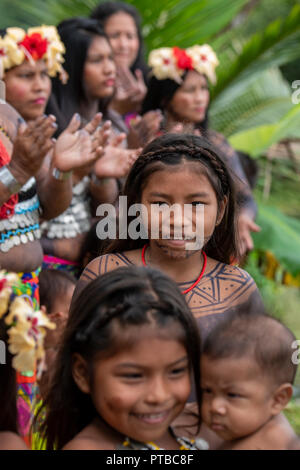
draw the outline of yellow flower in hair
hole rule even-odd
[[[18,297],[15,297],[10,306],[9,313],[7,314],[5,318],[5,322],[7,325],[11,325],[18,322],[19,323],[24,323],[28,322],[27,317],[31,318],[33,310],[32,306],[21,296],[16,296]]]
[[[48,72],[50,76],[54,77],[58,73],[62,73],[62,65],[61,65],[64,61],[63,55],[65,52],[65,47],[61,40],[57,31],[56,27],[52,26],[47,26],[43,25],[39,27],[28,28],[28,34],[38,33],[48,40],[48,46],[45,58],[48,68]]]
[[[32,64],[37,60],[43,59],[46,62],[49,76],[54,76],[58,73],[63,81],[66,81],[67,74],[64,71],[62,64],[64,61],[63,55],[65,51],[64,45],[61,41],[59,35],[55,26],[44,26],[30,28],[26,31],[20,28],[8,28],[4,37],[0,39],[0,56],[2,60],[4,70],[8,70],[12,67],[22,64],[26,58]]]
[[[19,279],[17,275],[13,273],[5,273],[7,272],[3,270],[1,271],[0,272],[0,319],[2,318],[7,311],[11,294],[12,292],[11,286],[18,283]]]
[[[18,47],[18,45],[13,38],[8,35],[4,35],[6,36],[1,40],[1,44],[0,46],[3,63],[4,70],[8,69],[16,65],[20,65],[24,61],[25,57],[23,50]]]
[[[48,317],[41,311],[34,311],[27,301],[21,297],[16,297],[11,304],[9,314],[5,319],[5,323],[10,326],[7,333],[8,335],[9,350],[14,356],[12,363],[13,367],[20,372],[25,371],[34,371],[38,361],[43,361],[45,354],[43,344],[46,333],[46,328],[51,329],[55,329],[56,325],[49,321]],[[43,369],[40,366],[38,374],[39,376]]]
[[[187,71],[193,69],[201,74],[204,74],[212,83],[216,82],[215,68],[219,63],[217,57],[212,48],[208,45],[205,44],[201,46],[197,45],[186,49],[181,49],[177,47],[169,48],[160,48],[150,52],[148,62],[152,70],[153,75],[159,80],[170,79],[180,84],[182,83],[182,76]]]
[[[182,81],[181,77],[185,71],[177,67],[176,58],[173,53],[173,48],[160,48],[150,52],[148,61],[149,65],[152,69],[153,74],[158,80],[167,79],[171,79],[179,83],[183,82]]]
[[[209,45],[205,44],[201,46],[195,45],[186,49],[186,53],[192,58],[193,62],[193,67],[198,73],[206,75],[209,80],[214,84],[216,83],[215,67],[219,65],[219,62],[215,53]]]
[[[6,33],[11,40],[18,43],[22,41],[24,38],[26,34],[24,30],[22,28],[14,27],[9,27],[11,28],[7,28]]]

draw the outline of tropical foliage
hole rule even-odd
[[[300,105],[292,102],[291,80],[300,80],[300,0],[150,0],[126,0],[139,9],[143,19],[143,32],[148,52],[152,49],[164,46],[174,46],[185,47],[206,42],[213,46],[220,60],[220,65],[217,70],[218,84],[211,91],[210,121],[213,128],[223,133],[236,149],[246,152],[256,159],[263,172],[268,165],[267,154],[270,147],[283,139],[300,136]],[[284,322],[300,338],[299,314],[300,298],[299,288],[287,287],[281,283],[293,274],[293,281],[300,279],[300,204],[299,177],[287,160],[281,159],[272,163],[273,180],[269,201],[262,197],[264,185],[264,173],[260,174],[256,195],[259,205],[257,222],[263,230],[255,235],[255,250],[248,259],[245,267],[255,279],[268,309]],[[82,15],[86,17],[101,0],[1,0],[0,28],[14,25],[23,27],[43,24],[56,24],[65,18]],[[295,428],[300,433],[300,410],[298,396],[285,412]],[[300,370],[297,375],[296,385],[300,387]]]
[[[275,144],[283,138],[300,137],[300,105],[293,104],[291,98],[292,89],[282,72],[282,67],[288,67],[293,63],[293,70],[299,70],[300,79],[300,49],[300,1],[290,0],[166,0],[162,2],[158,0],[127,0],[139,9],[143,19],[143,31],[148,51],[161,46],[176,46],[184,47],[207,42],[215,48],[220,60],[220,65],[217,70],[218,83],[211,91],[210,119],[212,127],[225,135],[236,149],[241,150],[261,161],[271,145]],[[16,25],[25,26],[44,23],[55,24],[68,17],[89,14],[92,8],[98,4],[100,0],[26,0],[1,0],[1,11],[0,26]],[[262,251],[267,247],[285,267],[294,273],[300,272],[300,251],[299,222],[285,216],[268,205],[260,205],[259,210],[258,221],[263,230],[255,237],[256,246]],[[282,165],[282,173],[277,174],[277,178],[288,178]],[[287,256],[287,251],[292,247],[293,256]]]

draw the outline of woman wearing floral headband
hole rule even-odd
[[[0,232],[4,232],[0,240],[0,257],[5,253],[5,261],[4,266],[15,271],[32,271],[41,265],[41,249],[40,244],[31,257],[27,261],[27,265],[23,270],[18,266],[9,264],[8,260],[10,256],[19,262],[24,264],[24,257],[19,257],[11,252],[12,248],[22,248],[22,244],[34,243],[41,236],[39,224],[39,205],[35,188],[35,181],[30,176],[36,176],[39,200],[46,200],[47,206],[53,205],[49,215],[44,211],[43,219],[48,220],[58,216],[69,206],[72,196],[72,182],[71,171],[79,168],[88,164],[93,164],[96,158],[103,157],[103,148],[98,147],[105,144],[107,129],[95,131],[101,119],[98,114],[85,128],[85,132],[77,132],[81,123],[79,116],[73,115],[64,133],[55,144],[52,163],[56,155],[60,153],[59,159],[64,162],[63,167],[55,166],[59,171],[53,169],[53,176],[49,174],[50,157],[46,157],[41,169],[36,175],[32,174],[28,171],[27,184],[26,188],[22,188],[20,199],[21,206],[16,208],[13,221],[11,212],[0,228]],[[43,116],[51,91],[51,77],[58,75],[64,84],[67,79],[67,75],[62,66],[65,48],[54,26],[43,26],[35,28],[30,28],[26,31],[20,28],[8,28],[0,38],[0,58],[4,71],[4,80],[6,87],[6,99],[21,115],[27,121],[36,120],[44,120]],[[57,128],[54,116],[50,117],[50,125],[54,133]],[[45,187],[47,178],[51,180],[52,188],[50,194]],[[103,162],[98,160],[98,165],[103,171]],[[89,152],[88,147],[92,147],[93,153]],[[92,134],[93,142],[88,134]],[[81,144],[85,140],[85,147]],[[16,122],[16,128],[20,123]]]
[[[149,83],[148,91],[143,104],[143,114],[153,109],[161,109],[164,114],[164,123],[163,130],[167,132],[174,131],[180,122],[179,131],[202,133],[220,150],[229,166],[237,176],[236,180],[238,188],[238,198],[240,205],[240,210],[238,220],[238,227],[242,254],[253,248],[253,243],[249,231],[258,231],[259,227],[254,222],[256,211],[256,205],[252,197],[252,193],[237,154],[222,135],[208,128],[208,110],[210,97],[209,82],[214,84],[216,80],[215,69],[219,63],[215,53],[209,45],[195,45],[185,50],[177,47],[169,48],[162,48],[152,51],[149,56],[149,64],[152,69],[152,76]]]
[[[36,398],[36,387],[31,387],[30,395],[23,389],[23,395],[16,394],[18,374],[24,370],[29,370],[38,375],[42,373],[45,353],[43,345],[46,332],[46,328],[52,329],[56,326],[51,323],[43,312],[34,310],[27,286],[22,283],[16,274],[0,271],[0,401],[2,405],[0,415],[0,450],[24,450],[28,448],[19,436],[23,431],[22,426],[25,422],[28,429],[33,418],[31,414]]]
[[[20,110],[26,119],[37,119],[26,124],[17,111],[4,101],[4,93],[0,107],[0,138],[3,145],[0,146],[0,198],[1,210],[0,233],[0,265],[7,270],[18,272],[27,290],[35,309],[39,309],[38,276],[43,257],[40,241],[40,219],[50,219],[57,216],[67,208],[72,196],[72,170],[83,165],[92,164],[96,158],[103,155],[102,149],[98,147],[98,133],[93,144],[87,132],[78,131],[80,120],[74,116],[64,134],[54,143],[51,139],[57,127],[54,116],[43,116],[45,104],[38,99],[26,102],[31,90],[26,81],[34,83],[34,93],[41,93],[41,88],[45,93],[44,82],[50,84],[49,74],[59,73],[65,76],[61,66],[63,46],[59,39],[54,27],[41,27],[27,32],[18,28],[9,28],[0,40],[0,59],[10,99],[13,100],[14,92],[21,98],[12,104],[20,105]],[[28,434],[28,423],[35,380],[33,372],[24,370],[17,378],[20,427],[20,432],[25,438]],[[27,72],[23,75],[25,68]]]
[[[26,31],[20,28],[8,28],[0,33],[0,48],[5,76],[4,81],[6,85],[6,99],[21,115],[26,121],[34,119],[44,113],[51,91],[51,82],[50,78],[59,75],[61,80],[65,83],[68,78],[62,66],[64,60],[63,56],[65,49],[54,26],[43,26],[41,27],[30,28]]]

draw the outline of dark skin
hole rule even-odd
[[[200,281],[190,292],[185,295],[186,300],[195,317],[203,321],[207,319],[211,321],[227,311],[235,305],[246,301],[251,296],[260,297],[255,283],[247,273],[239,268],[221,263],[211,258],[208,258],[204,275]],[[168,264],[164,261],[162,264],[162,257],[158,258],[148,248],[146,255],[146,261],[147,265],[160,269],[170,276],[178,284],[182,291],[190,287],[199,275],[203,264],[203,259],[201,254],[197,252],[188,257],[185,257],[179,260],[169,258]],[[139,266],[143,266],[141,258],[142,250],[138,249],[118,254],[110,254],[95,259],[87,266],[76,287],[74,298],[87,283],[104,273],[120,267],[132,264]]]
[[[35,122],[31,122],[27,127],[24,123],[19,127],[17,135],[14,143],[11,160],[8,166],[8,168],[19,183],[23,185],[32,176],[36,175],[40,170],[45,157],[49,151],[53,148],[53,142],[50,140],[56,130],[54,125],[55,119],[51,116],[47,117],[43,116]],[[0,182],[1,187],[0,198],[0,204],[4,203],[10,196],[9,190]]]
[[[208,241],[213,235],[216,226],[221,223],[226,205],[226,197],[218,203],[216,194],[199,163],[191,162],[184,162],[171,168],[155,171],[148,179],[141,194],[141,203],[147,208],[148,220],[148,227],[152,227],[151,213],[152,207],[170,207],[174,204],[178,204],[182,208],[184,204],[191,204],[193,212],[191,227],[186,227],[188,233],[192,226],[194,233],[197,224],[195,212],[196,205],[203,205],[204,215],[202,223],[204,242],[204,250]],[[193,289],[185,294],[186,301],[203,330],[208,331],[214,322],[223,314],[233,307],[248,300],[250,296],[259,297],[257,288],[252,278],[245,271],[212,258],[208,257],[203,276],[198,282]],[[170,238],[150,239],[145,255],[145,265],[160,269],[172,278],[183,292],[194,284],[203,268],[204,257],[199,248],[193,249],[186,246],[185,242],[173,240],[171,235]],[[125,265],[131,265],[142,266],[142,248],[110,254],[94,259],[85,269],[76,288],[75,295],[85,283],[104,273]],[[179,219],[173,216],[170,220],[170,236],[174,231],[174,226],[179,225]]]
[[[72,178],[65,180],[58,180],[52,176],[52,168],[57,167],[60,171],[67,172],[73,169],[92,164],[96,159],[103,155],[103,148],[99,145],[99,139],[95,138],[93,145],[88,131],[77,132],[81,121],[74,115],[68,127],[54,145],[52,137],[56,129],[54,116],[41,116],[27,125],[23,122],[19,125],[13,146],[11,142],[7,149],[12,155],[8,168],[20,184],[25,184],[32,176],[36,176],[37,189],[44,220],[51,219],[63,212],[69,206],[72,195]],[[12,248],[7,254],[0,253],[0,264],[5,269],[18,272],[30,272],[38,268],[42,262],[43,252],[39,241],[34,241],[26,244],[26,251],[22,245]],[[0,203],[6,202],[11,194],[4,185],[0,183]],[[14,125],[18,125],[20,121],[19,114],[6,104],[9,114],[9,122],[14,117]],[[52,151],[52,156],[48,153]]]
[[[99,139],[102,145],[105,149],[104,155],[91,165],[74,172],[73,179],[73,185],[79,183],[83,177],[94,172],[97,177],[97,181],[90,180],[89,191],[92,201],[92,213],[95,217],[97,207],[103,203],[107,203],[114,204],[119,193],[118,183],[116,177],[121,178],[129,171],[130,167],[136,159],[141,149],[134,150],[129,151],[120,147],[123,141],[126,137],[124,133],[114,137],[109,141],[110,133],[110,125],[106,122],[100,131]],[[51,240],[47,238],[43,238],[41,242],[45,253],[72,261],[77,262],[80,257],[82,244],[86,233],[82,233],[71,239],[66,238]],[[101,120],[101,113],[98,113],[92,121],[84,128],[90,135],[94,134]]]
[[[29,179],[31,171],[34,174],[39,171],[45,156],[53,146],[51,138],[56,129],[52,125],[55,121],[51,118],[42,117],[39,121],[37,126],[29,125],[26,130],[22,127],[18,132],[13,149],[12,144],[6,137],[1,135],[1,139],[6,146],[8,151],[12,151],[12,157],[8,167],[17,180],[24,184]],[[22,245],[14,247],[6,253],[0,253],[0,265],[7,270],[17,272],[31,272],[41,265],[43,254],[41,246],[38,240],[26,244],[26,251]],[[10,198],[10,193],[4,185],[0,182],[0,203],[3,203]],[[43,133],[49,138],[42,141],[37,137]],[[17,120],[17,113],[10,108],[13,117]]]

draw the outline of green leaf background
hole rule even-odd
[[[300,137],[300,105],[293,104],[291,98],[291,85],[282,74],[283,67],[293,66],[294,76],[300,80],[300,0],[138,0],[130,1],[140,12],[143,19],[143,31],[148,52],[153,48],[176,45],[182,47],[207,42],[215,48],[221,63],[217,70],[218,83],[211,91],[210,121],[213,128],[223,133],[234,147],[245,152],[258,159],[265,154],[269,147],[284,138],[291,137]],[[94,0],[1,0],[0,27],[15,26],[23,27],[41,24],[57,24],[65,18],[82,15],[86,16],[100,1]],[[260,204],[258,218],[262,231],[254,236],[257,248],[270,249],[282,264],[294,273],[300,272],[300,254],[299,221],[285,216],[275,209]]]

